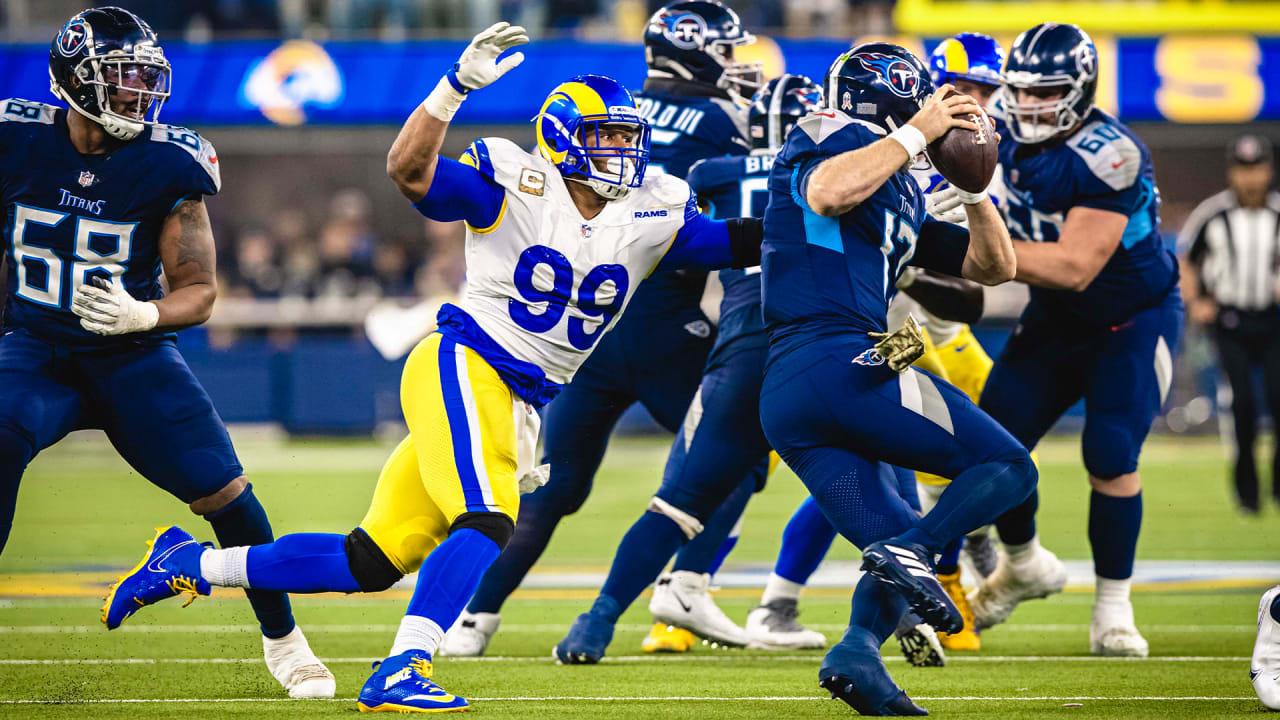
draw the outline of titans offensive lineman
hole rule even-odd
[[[428,218],[467,223],[468,288],[460,305],[445,304],[438,316],[439,331],[425,338],[410,355],[403,375],[401,398],[409,434],[384,465],[370,509],[358,528],[348,534],[293,534],[267,545],[206,551],[178,527],[162,530],[145,560],[163,570],[126,576],[109,611],[124,614],[177,593],[208,594],[210,585],[268,588],[300,592],[384,590],[409,572],[419,570],[416,587],[387,660],[380,663],[358,696],[362,711],[438,712],[468,709],[468,703],[431,682],[431,657],[513,532],[522,488],[526,492],[546,482],[546,468],[533,466],[539,423],[535,409],[549,402],[571,378],[634,295],[640,280],[656,268],[694,267],[704,270],[759,262],[760,223],[754,220],[713,221],[700,214],[687,183],[668,175],[646,175],[650,130],[625,87],[597,74],[578,76],[554,88],[535,117],[536,155],[501,137],[475,140],[458,163],[438,155],[449,121],[469,93],[487,86],[524,60],[521,52],[497,58],[528,39],[523,28],[498,23],[475,37],[460,59],[406,123],[388,156],[388,172],[403,194]]]
[[[499,626],[499,609],[541,555],[561,519],[577,511],[587,498],[615,423],[630,406],[639,401],[667,430],[676,431],[695,391],[713,341],[711,325],[699,307],[706,280],[704,272],[659,270],[641,284],[631,310],[599,344],[594,354],[545,413],[544,463],[551,464],[551,482],[522,502],[523,516],[509,545],[485,577],[457,627],[450,630],[444,651],[452,655],[480,655]],[[708,157],[745,154],[748,148],[742,118],[733,101],[750,97],[758,85],[758,66],[733,62],[733,48],[754,42],[733,11],[712,0],[672,2],[652,16],[643,37],[649,76],[635,101],[652,129],[651,169],[684,178],[693,162]],[[674,565],[692,607],[715,608],[705,590],[709,567],[737,518],[728,512],[710,522],[708,533],[686,547]],[[742,630],[718,624],[731,636],[720,640],[737,643]]]
[[[864,714],[925,714],[890,679],[879,650],[908,607],[943,632],[959,630],[962,618],[932,572],[932,556],[951,541],[988,522],[1032,492],[1038,475],[1025,449],[956,388],[910,366],[924,345],[914,322],[887,333],[885,316],[895,283],[908,263],[991,285],[1013,278],[1016,266],[1007,230],[985,193],[960,193],[970,230],[934,220],[925,212],[922,190],[905,168],[950,126],[980,130],[966,118],[981,111],[970,97],[958,94],[943,100],[951,86],[935,89],[924,67],[908,50],[886,43],[867,43],[845,53],[834,61],[824,81],[825,110],[803,119],[790,134],[772,170],[763,249],[763,310],[771,341],[760,401],[762,427],[771,445],[802,480],[836,530],[863,550],[865,575],[853,595],[850,625],[841,641],[826,654],[819,677],[823,686]],[[953,478],[933,511],[921,519],[879,470],[878,461]]]
[[[130,12],[110,7],[87,10],[71,18],[51,44],[49,68],[52,92],[70,109],[17,99],[0,101],[0,202],[3,208],[8,290],[0,348],[0,550],[11,529],[19,483],[31,458],[77,428],[102,428],[120,454],[138,473],[179,499],[210,522],[221,545],[230,546],[272,541],[271,527],[246,478],[220,418],[176,348],[175,330],[205,322],[216,298],[214,242],[203,199],[220,189],[219,165],[213,147],[193,131],[156,122],[170,88],[170,67],[151,27]],[[283,592],[253,590],[247,593],[261,626],[267,667],[293,697],[332,697],[335,679],[310,651]],[[167,294],[160,288],[161,269],[168,282]]]
[[[1098,73],[1096,48],[1087,34],[1075,25],[1043,23],[1017,37],[1004,72],[1008,128],[998,150],[1008,193],[1007,217],[1018,260],[1018,280],[1031,285],[1031,299],[1012,338],[995,362],[980,404],[1029,449],[1077,400],[1085,399],[1083,457],[1092,490],[1088,530],[1096,572],[1096,596],[1090,632],[1090,652],[1102,655],[1147,656],[1148,644],[1135,627],[1129,591],[1142,512],[1138,459],[1141,446],[1170,387],[1173,352],[1184,320],[1176,259],[1158,235],[1157,195],[1149,151],[1130,130],[1094,106]],[[1066,578],[1065,567],[1036,541],[1034,496],[996,523],[1005,549],[998,569],[970,597],[979,629],[1005,620],[1019,601],[1061,590]]]

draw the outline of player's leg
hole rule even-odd
[[[784,528],[774,568],[767,581],[759,605],[748,614],[746,626],[750,648],[769,649],[819,648],[826,646],[826,638],[819,632],[805,628],[798,620],[800,595],[812,574],[820,564],[837,533],[810,495],[801,503]]]
[[[544,551],[560,521],[578,510],[588,497],[614,427],[623,413],[635,400],[604,374],[605,367],[589,362],[572,381],[545,409],[543,415],[543,462],[551,465],[551,475],[548,483],[521,500],[516,530],[504,551],[486,573],[457,625],[449,630],[442,652],[447,655],[473,656],[482,655],[501,622],[498,614],[504,602],[522,581]]]
[[[2,553],[12,528],[19,486],[27,465],[38,452],[56,442],[77,426],[84,410],[81,392],[69,382],[70,374],[65,357],[59,359],[53,347],[32,338],[22,331],[15,331],[0,337],[0,553]]]
[[[1261,702],[1270,710],[1280,710],[1280,586],[1276,586],[1265,592],[1260,599],[1257,616],[1257,632],[1250,667],[1250,677],[1256,693]]]
[[[1183,320],[1182,301],[1175,293],[1160,306],[1141,312],[1124,325],[1109,332],[1096,349],[1090,386],[1086,394],[1086,420],[1082,441],[1084,461],[1092,490],[1089,511],[1088,534],[1093,553],[1096,578],[1096,596],[1090,635],[1091,652],[1102,655],[1147,656],[1148,646],[1135,627],[1129,593],[1142,515],[1142,497],[1138,463],[1141,447],[1154,419],[1166,399],[1172,378],[1172,353],[1179,338]]]
[[[190,510],[208,521],[222,547],[238,547],[270,543],[275,539],[267,515],[246,479],[225,428],[209,398],[172,343],[165,343],[131,352],[77,355],[76,363],[87,384],[103,428],[122,457],[144,477],[189,505]],[[311,651],[304,636],[294,621],[288,596],[279,590],[245,589],[245,593],[259,622],[268,668],[293,697],[333,697],[335,679]]]
[[[1231,389],[1231,410],[1233,422],[1234,457],[1233,474],[1235,496],[1242,510],[1256,513],[1260,508],[1257,470],[1255,457],[1258,417],[1254,391],[1253,374],[1254,361],[1250,339],[1240,328],[1226,328],[1219,325],[1216,329],[1216,340],[1220,364]]]

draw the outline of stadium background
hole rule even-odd
[[[504,81],[501,92],[478,93],[463,106],[446,141],[445,152],[456,156],[474,137],[499,134],[532,145],[530,118],[553,83],[583,71],[605,72],[636,88],[645,76],[639,38],[654,1],[616,0],[117,0],[152,21],[174,66],[174,93],[161,119],[203,132],[218,148],[224,182],[222,193],[209,204],[219,246],[220,298],[209,326],[183,332],[182,349],[228,422],[279,422],[292,433],[368,434],[380,423],[398,421],[398,364],[381,360],[360,330],[365,313],[381,299],[445,298],[464,278],[460,224],[433,223],[418,216],[384,176],[384,156],[399,125],[478,29],[501,17],[527,23],[534,37],[526,62]],[[769,76],[785,71],[818,77],[852,38],[890,37],[923,55],[948,34],[963,30],[989,31],[1007,45],[1017,31],[1048,17],[1079,22],[1094,35],[1100,52],[1100,105],[1132,125],[1152,150],[1163,201],[1162,228],[1170,243],[1195,203],[1223,187],[1224,145],[1245,128],[1275,136],[1280,125],[1280,4],[1260,2],[1093,2],[1023,3],[1000,0],[903,0],[895,6],[879,0],[754,0],[735,4],[759,41],[743,54],[762,61]],[[47,41],[83,0],[4,0],[0,2],[0,96],[51,101],[46,75]],[[1221,416],[1213,352],[1195,329],[1182,343],[1172,398],[1159,430],[1213,433]],[[993,291],[978,335],[993,355],[999,350],[1026,293],[1013,285]],[[623,423],[623,431],[654,429],[639,408]],[[1059,429],[1074,429],[1080,415],[1072,413]],[[715,312],[714,286],[705,306]]]

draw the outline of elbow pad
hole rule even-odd
[[[761,261],[761,246],[763,239],[763,225],[762,220],[754,218],[735,218],[726,220],[732,258],[732,267],[741,269],[759,265]]]

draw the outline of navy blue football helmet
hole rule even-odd
[[[883,42],[872,42],[855,46],[837,58],[827,72],[823,85],[826,110],[839,110],[852,117],[863,120],[890,132],[907,123],[934,93],[934,86],[927,70],[916,56],[901,46]]]
[[[789,132],[800,118],[821,107],[822,89],[806,76],[785,74],[770,81],[755,94],[748,109],[749,134],[753,150],[775,152],[781,149]]]
[[[1013,44],[1003,75],[1008,124],[1015,140],[1025,143],[1037,143],[1049,140],[1077,125],[1094,108],[1098,77],[1098,58],[1096,48],[1088,34],[1075,24],[1041,23],[1019,35]],[[1060,99],[1038,102],[1019,102],[1017,89],[1060,88],[1063,93]],[[1052,114],[1053,120],[1043,117]]]
[[[170,94],[171,68],[154,32],[146,22],[129,11],[116,7],[105,7],[86,10],[72,17],[53,40],[50,51],[49,68],[51,90],[55,96],[68,103],[71,109],[101,125],[111,136],[127,142],[141,133],[145,125],[157,122],[162,106]]]
[[[1005,51],[995,39],[985,34],[967,32],[956,35],[941,42],[928,57],[931,77],[935,87],[961,80],[997,87],[1001,84],[1001,71],[1005,61]]]
[[[726,92],[736,101],[744,104],[763,84],[762,64],[734,62],[733,48],[754,43],[755,37],[744,30],[736,12],[715,0],[686,0],[668,4],[656,12],[650,19],[644,35],[645,57],[651,75],[666,76],[712,85]]]

